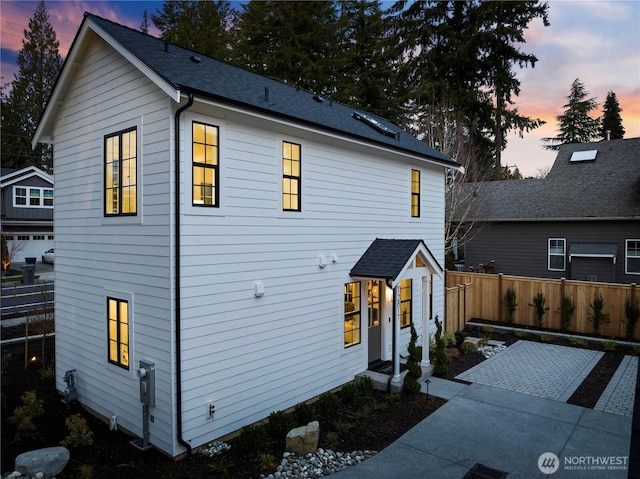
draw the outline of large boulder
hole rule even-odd
[[[294,453],[299,456],[303,456],[308,453],[315,453],[318,447],[319,437],[319,425],[318,421],[312,421],[308,425],[292,429],[286,436],[286,450]]]
[[[70,458],[70,453],[68,449],[63,447],[52,447],[35,450],[23,453],[18,456],[15,461],[15,470],[31,477],[40,472],[44,473],[46,478],[54,477],[62,472]]]

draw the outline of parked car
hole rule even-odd
[[[45,263],[49,263],[53,264],[54,262],[54,248],[51,248],[44,253],[42,257],[42,262]]]

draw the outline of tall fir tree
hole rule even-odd
[[[333,92],[336,79],[336,58],[338,54],[337,31],[337,14],[336,3],[332,1],[251,1],[242,5],[238,25],[238,38],[235,62],[240,65],[258,73],[281,80],[319,94],[329,95]]]
[[[162,10],[150,16],[153,23],[160,31],[162,38],[170,42],[220,60],[229,61],[233,60],[234,26],[236,22],[236,12],[227,0],[204,1],[190,0],[181,0],[177,1],[165,0]]]
[[[22,48],[17,57],[18,71],[12,83],[10,92],[2,97],[2,167],[21,168],[34,165],[48,172],[53,172],[52,149],[50,145],[39,144],[34,151],[31,146],[31,140],[54,86],[62,66],[63,61],[59,53],[59,43],[49,18],[44,0],[40,0],[24,34]]]
[[[542,124],[541,120],[521,116],[513,106],[513,97],[519,95],[520,83],[513,71],[514,66],[534,66],[537,60],[534,55],[522,52],[519,47],[524,41],[524,32],[532,21],[539,18],[548,26],[548,5],[537,1],[517,2],[489,2],[476,0],[454,1],[436,1],[432,0],[409,2],[403,0],[395,3],[388,12],[392,18],[392,31],[397,40],[397,54],[403,61],[400,73],[409,93],[406,99],[408,121],[424,112],[428,118],[438,109],[451,108],[457,113],[456,128],[463,130],[476,151],[469,177],[475,179],[494,168],[497,173],[501,170],[495,156],[506,144],[506,132],[510,130],[528,131]]]
[[[625,131],[620,114],[622,110],[619,105],[616,95],[613,91],[609,91],[606,98],[603,108],[602,124],[600,133],[603,140],[611,139],[611,140],[624,138]]]
[[[557,136],[544,138],[543,141],[548,144],[543,147],[550,150],[558,150],[562,144],[579,143],[587,143],[595,141],[599,138],[600,132],[600,118],[592,118],[589,114],[599,106],[595,98],[588,98],[588,93],[583,83],[577,77],[571,85],[570,94],[566,97],[567,103],[563,106],[565,110],[563,114],[556,117],[559,127]]]

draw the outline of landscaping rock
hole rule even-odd
[[[22,453],[15,459],[15,470],[25,475],[34,476],[42,472],[46,478],[51,478],[63,471],[70,458],[70,454],[69,450],[63,447],[50,447]]]
[[[303,456],[309,453],[313,453],[317,450],[319,438],[319,425],[318,421],[314,421],[305,426],[299,427],[291,430],[286,437],[286,450],[294,453],[299,456]]]

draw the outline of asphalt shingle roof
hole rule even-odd
[[[392,281],[396,279],[421,244],[428,250],[421,239],[381,239],[377,238],[370,246],[354,266],[350,272],[350,276],[354,277],[382,279]]]
[[[490,221],[603,218],[640,219],[640,138],[633,138],[592,143],[570,144],[561,146],[552,168],[545,179],[536,179],[483,182],[476,185],[466,184],[464,188],[473,188],[477,194],[467,196],[474,199],[471,216],[476,220]],[[576,162],[569,161],[574,151],[598,150],[595,160]],[[454,213],[459,215],[467,209],[461,207]]]
[[[86,13],[84,22],[90,20],[145,64],[175,89],[196,94],[237,106],[242,106],[366,140],[418,155],[457,168],[458,163],[424,143],[385,119],[369,114],[387,128],[398,134],[394,137],[383,134],[365,122],[352,117],[356,109],[328,99],[320,102],[314,99],[314,94],[287,84],[165,42],[165,41],[94,15]],[[194,54],[200,61],[193,61]]]

